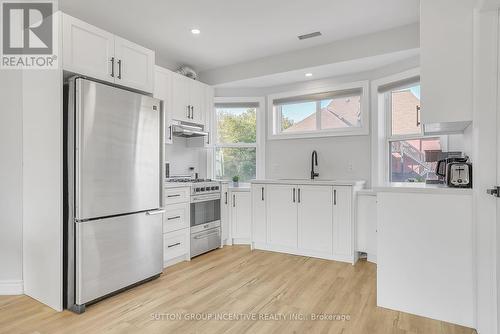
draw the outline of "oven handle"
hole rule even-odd
[[[214,231],[216,232],[213,232],[206,234],[200,236],[200,235],[194,237],[194,239],[198,240],[199,239],[203,239],[213,235],[219,235],[219,231]]]
[[[191,203],[196,203],[209,201],[216,200],[220,200],[221,197],[220,194],[209,194],[211,195],[196,196],[192,196],[191,199]]]

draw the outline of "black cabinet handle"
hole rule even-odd
[[[115,58],[113,57],[111,57],[111,66],[112,64],[111,72],[110,76],[113,77],[115,76],[114,69],[114,64]]]
[[[194,106],[189,107],[191,108],[191,119],[194,119]]]
[[[182,195],[179,194],[176,194],[172,195],[168,195],[166,196],[170,198],[173,197],[178,197]]]
[[[228,194],[226,190],[225,195],[225,203],[227,206],[228,202]]]
[[[179,242],[171,245],[166,246],[169,248],[173,247],[178,246],[182,243]]]
[[[301,190],[302,189],[298,188],[298,203],[302,202],[301,201]]]
[[[168,220],[172,220],[179,219],[182,217],[180,216],[173,216],[175,217],[170,217],[166,219]]]
[[[233,194],[233,207],[235,207],[236,202],[235,198],[235,194]]]
[[[169,129],[169,140],[172,140],[172,127],[170,124]]]
[[[334,190],[334,205],[338,204],[337,203],[337,192],[338,191]]]
[[[190,118],[190,106],[188,105],[186,106],[187,110],[187,118]]]
[[[264,200],[264,187],[262,187],[261,190],[261,198],[263,202]]]
[[[420,121],[420,106],[417,105],[416,108],[416,125],[417,127],[420,126],[421,122]]]
[[[293,191],[293,202],[295,203],[296,200],[295,195],[295,189],[294,187],[292,193]]]
[[[118,74],[117,78],[120,79],[121,79],[122,65],[122,61],[120,58],[117,63],[118,63]]]

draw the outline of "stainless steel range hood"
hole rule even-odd
[[[190,123],[178,122],[173,122],[172,127],[173,135],[179,137],[184,137],[188,138],[199,137],[207,136],[208,132],[204,131],[204,126]]]

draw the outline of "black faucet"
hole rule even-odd
[[[314,180],[314,178],[319,176],[319,173],[317,173],[314,171],[314,167],[315,165],[318,166],[317,156],[318,157],[316,150],[315,152],[315,149],[312,153],[311,160],[311,179]]]

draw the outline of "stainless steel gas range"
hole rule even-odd
[[[191,237],[190,247],[191,251],[191,258],[221,247],[221,233],[220,210],[221,186],[220,182],[209,180],[211,179],[200,179],[180,178],[178,179],[169,179],[168,182],[184,182],[190,185],[191,190],[190,203],[190,215]]]

